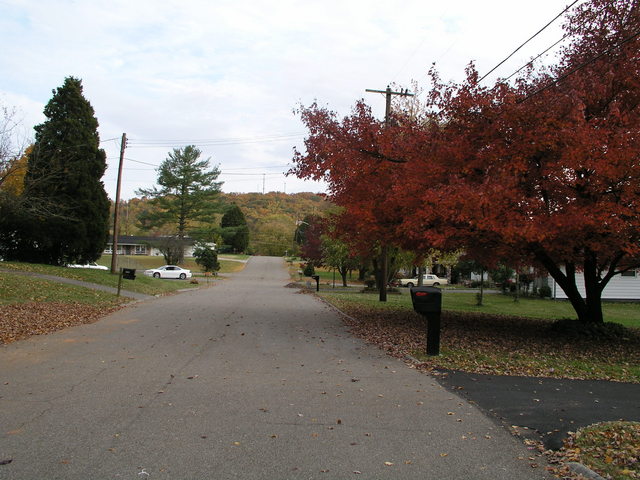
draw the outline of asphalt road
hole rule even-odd
[[[447,371],[439,379],[440,383],[449,389],[453,390],[518,430],[521,436],[542,441],[547,448],[560,449],[569,432],[600,422],[621,420],[632,421],[640,421],[640,384],[635,384],[594,380],[582,380],[488,375],[451,371]]]
[[[312,296],[284,287],[289,281],[281,258],[253,257],[245,270],[211,288],[139,302],[98,322],[0,347],[0,479],[366,479],[547,479],[542,465],[532,469],[529,449],[472,404],[441,386],[431,377],[421,373],[350,336],[335,311]]]

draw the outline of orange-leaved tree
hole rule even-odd
[[[464,83],[443,85],[434,74],[426,112],[419,118],[400,112],[390,127],[385,129],[371,118],[365,106],[359,103],[353,114],[340,122],[330,113],[316,107],[301,111],[311,133],[307,141],[307,153],[295,156],[297,174],[327,179],[333,200],[357,220],[368,219],[366,232],[398,240],[403,247],[419,252],[431,246],[446,249],[462,247],[483,257],[483,263],[500,258],[533,261],[545,268],[567,295],[581,321],[603,323],[601,292],[615,275],[640,266],[640,14],[637,0],[592,0],[580,6],[564,25],[570,42],[562,51],[556,66],[531,70],[514,84],[500,81],[489,87],[482,86],[472,65]]]
[[[422,192],[424,214],[405,218],[406,231],[410,231],[421,221],[442,226],[440,234],[474,247],[495,248],[527,255],[546,268],[569,298],[581,321],[603,323],[601,299],[603,290],[615,275],[640,266],[640,40],[640,14],[637,1],[594,0],[583,5],[565,26],[572,42],[563,52],[558,65],[547,71],[532,73],[512,86],[500,82],[491,88],[481,88],[472,69],[463,85],[440,86],[432,92],[438,118],[438,128],[431,140],[434,148],[433,163],[440,165],[445,173],[431,189],[413,183],[413,192]],[[584,288],[579,288],[581,274]]]

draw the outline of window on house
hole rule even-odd
[[[136,245],[135,248],[135,254],[139,254],[138,255],[147,253],[146,252],[146,246],[144,245]]]
[[[626,277],[636,277],[636,270],[632,269],[633,270],[624,271],[626,272],[621,273],[621,276]]]

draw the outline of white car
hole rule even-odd
[[[425,274],[423,277],[423,286],[432,286],[447,285],[449,281],[445,278],[440,278],[433,274]],[[399,279],[400,286],[405,286],[410,288],[418,285],[418,276],[410,279]]]
[[[161,267],[153,269],[145,270],[144,274],[156,278],[179,279],[183,279],[191,278],[192,274],[190,270],[181,268],[177,266],[171,265],[166,265]]]
[[[105,266],[99,265],[94,262],[88,262],[90,263],[82,264],[73,264],[67,265],[67,267],[72,268],[85,268],[92,269],[105,270],[109,270],[109,268]]]

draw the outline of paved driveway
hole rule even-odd
[[[531,468],[528,449],[474,406],[425,375],[350,336],[335,312],[314,297],[283,286],[289,281],[281,258],[254,257],[244,271],[214,287],[141,302],[95,323],[0,347],[0,463],[0,479],[365,479],[545,479],[543,467]]]
[[[640,384],[603,381],[486,375],[451,371],[447,371],[444,375],[439,377],[439,382],[449,389],[455,391],[511,426],[516,426],[521,435],[537,440],[541,440],[547,448],[560,449],[569,432],[599,422],[623,420],[630,421],[640,421]]]

